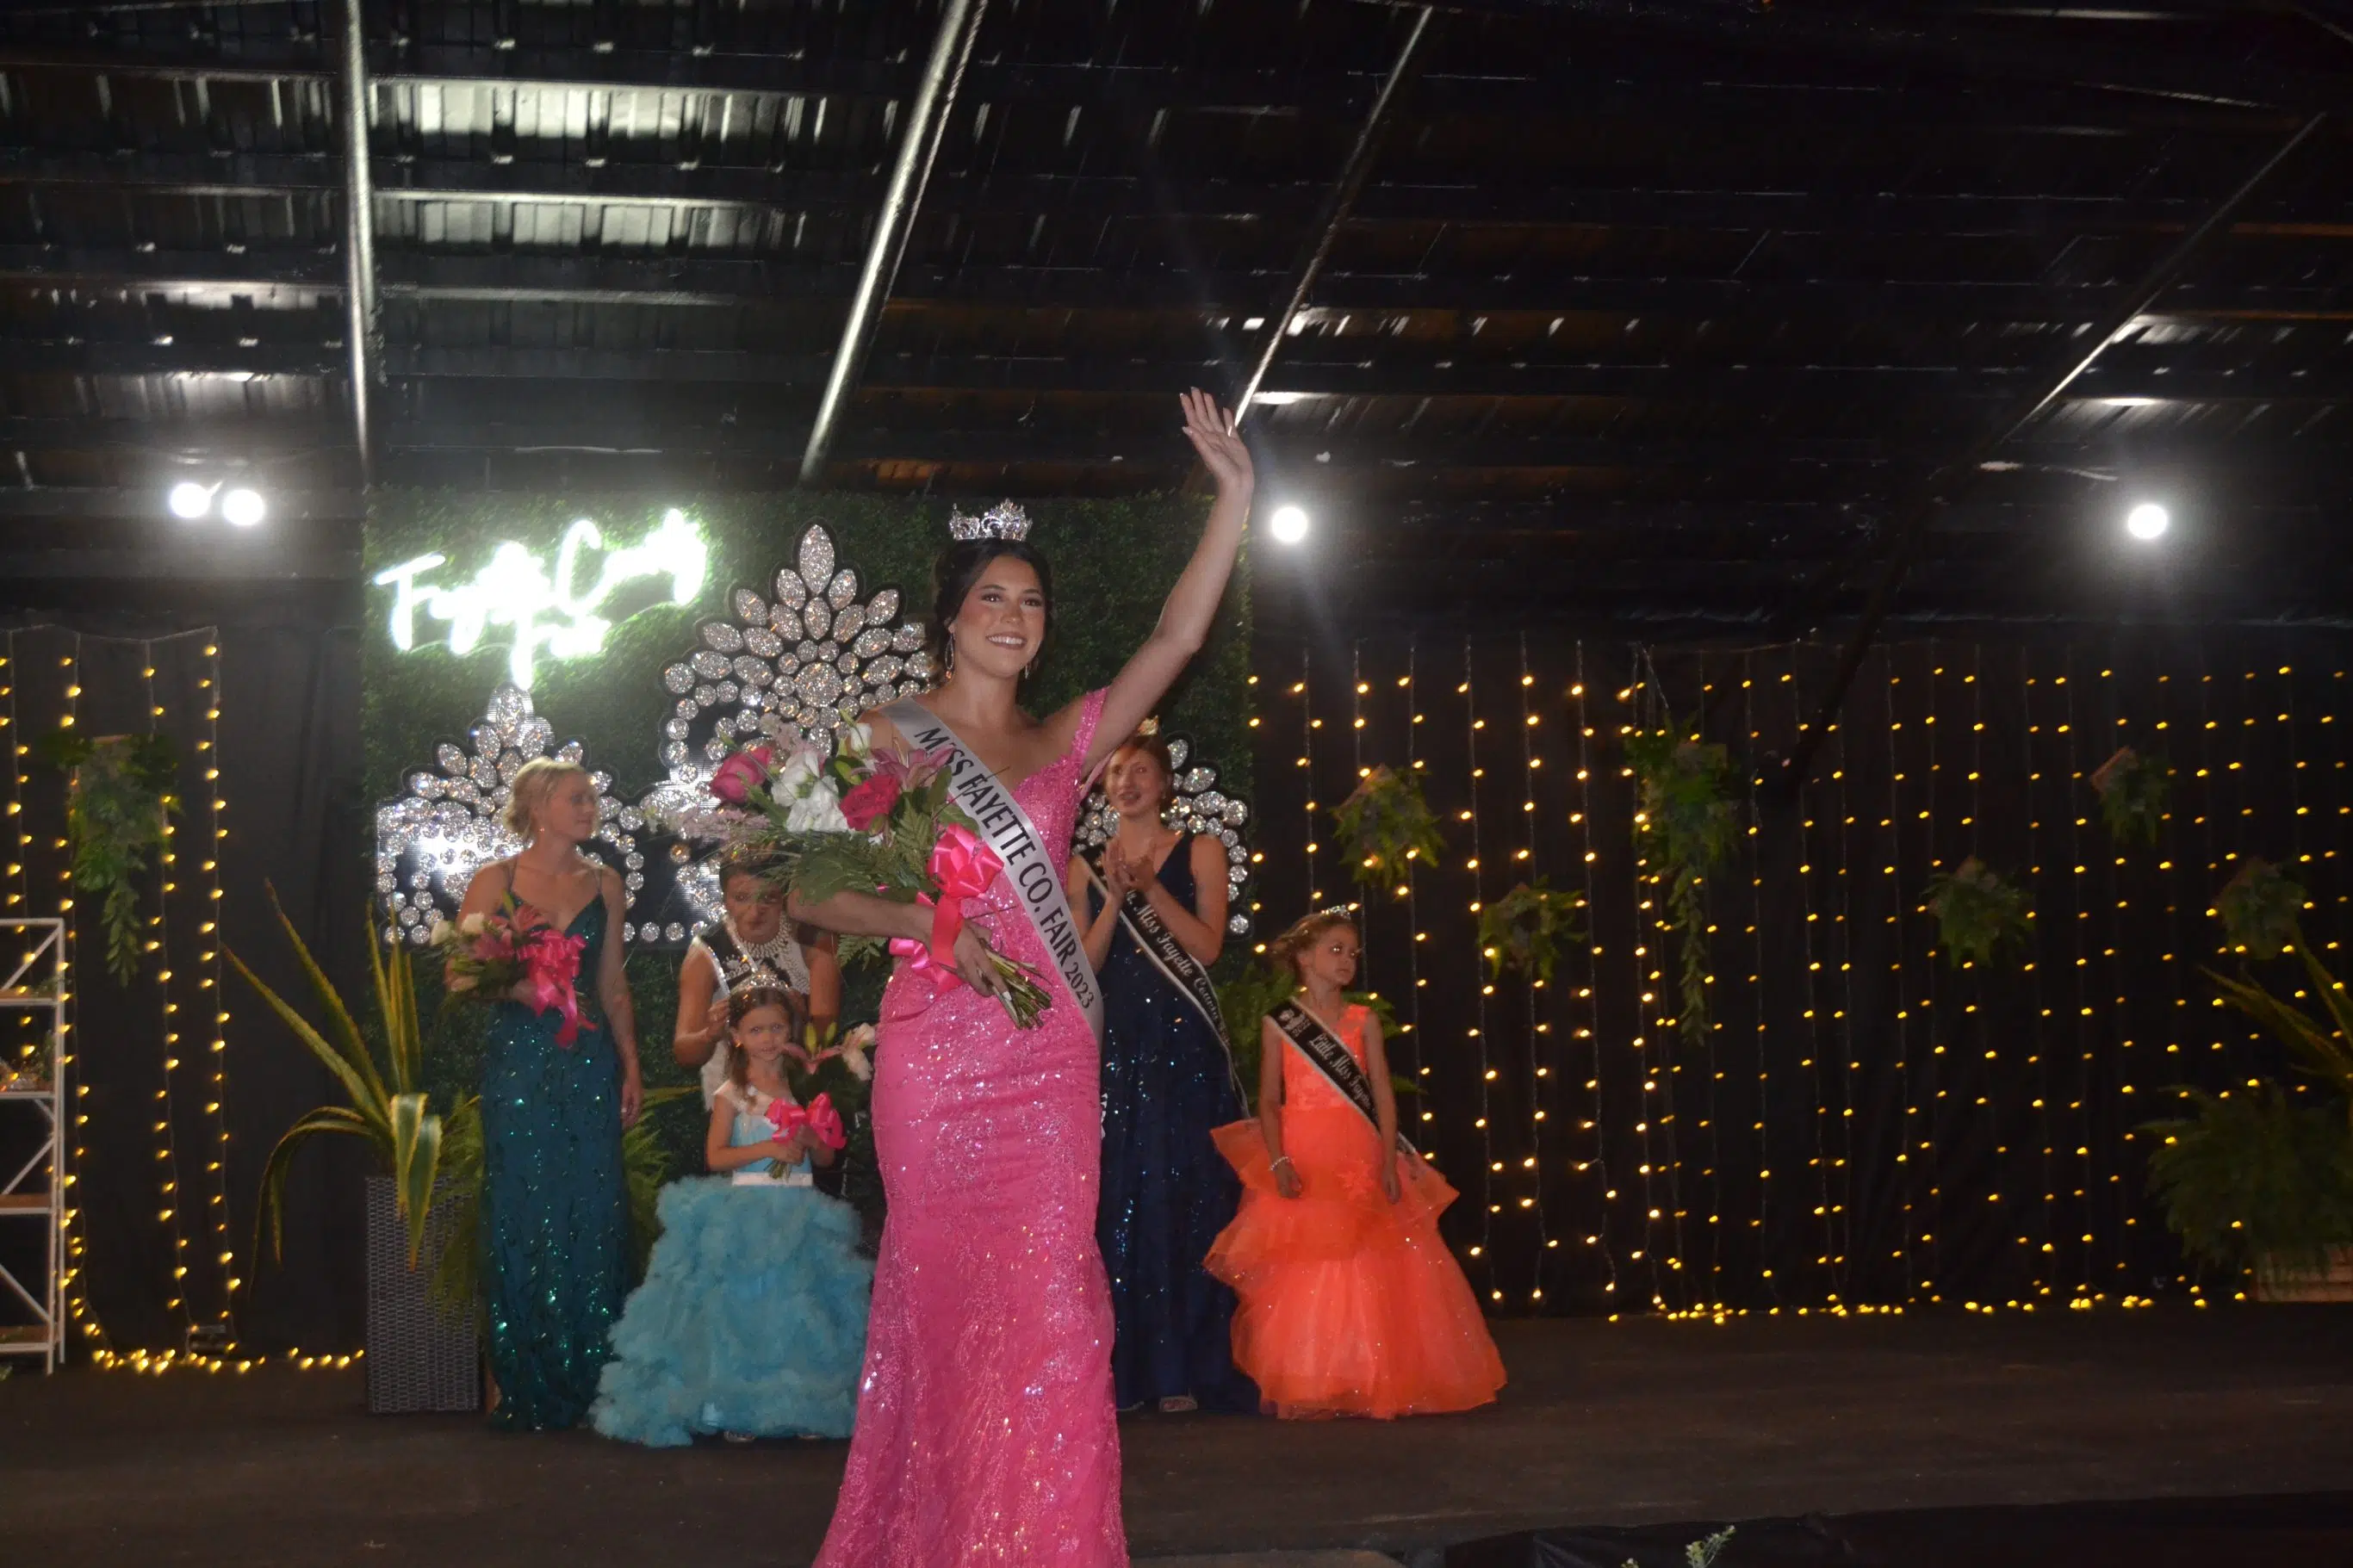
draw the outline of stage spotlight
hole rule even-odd
[[[227,521],[240,528],[251,528],[263,521],[267,509],[263,498],[252,489],[239,488],[227,491],[221,500],[221,514]]]
[[[1308,515],[1301,507],[1287,505],[1275,510],[1271,518],[1270,526],[1272,536],[1277,542],[1289,545],[1295,545],[1303,542],[1309,532],[1310,521]]]
[[[2143,502],[2132,507],[2126,520],[2126,530],[2135,538],[2145,542],[2157,540],[2166,532],[2169,525],[2169,513],[2164,506],[2152,502]]]
[[[215,488],[192,481],[183,481],[173,486],[168,494],[167,504],[174,516],[184,520],[197,520],[206,515],[211,509]]]

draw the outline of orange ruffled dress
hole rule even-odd
[[[1506,1378],[1471,1287],[1440,1236],[1436,1221],[1457,1194],[1427,1163],[1397,1152],[1402,1198],[1393,1205],[1380,1189],[1377,1132],[1301,1052],[1283,1047],[1283,1142],[1303,1188],[1296,1200],[1278,1194],[1260,1123],[1254,1119],[1226,1124],[1212,1134],[1244,1185],[1239,1214],[1214,1243],[1206,1263],[1240,1299],[1232,1331],[1235,1363],[1257,1382],[1270,1413],[1286,1418],[1346,1415],[1380,1417],[1461,1411],[1492,1403]],[[1349,1007],[1335,1029],[1362,1065],[1366,1009]]]

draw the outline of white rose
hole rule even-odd
[[[848,832],[849,828],[838,799],[829,788],[817,787],[807,789],[791,802],[786,814],[786,829],[795,833]]]
[[[446,920],[436,920],[432,924],[428,933],[428,944],[435,946],[444,945],[448,942],[451,927]]]
[[[837,749],[839,754],[853,758],[862,758],[871,753],[872,746],[872,731],[871,725],[860,722],[843,726],[838,732]]]
[[[797,749],[786,758],[772,775],[768,790],[772,798],[780,801],[794,800],[805,796],[818,778],[818,763],[807,751]]]

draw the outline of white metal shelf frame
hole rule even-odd
[[[0,931],[15,939],[0,949],[0,965],[13,962],[14,968],[0,984],[0,1012],[47,1012],[47,1059],[36,1059],[29,1071],[20,1064],[0,1063],[0,1117],[31,1114],[45,1119],[29,1154],[0,1184],[0,1226],[38,1223],[46,1226],[40,1251],[42,1278],[19,1278],[0,1259],[0,1356],[41,1356],[46,1370],[55,1370],[63,1359],[67,1330],[65,1301],[68,1259],[65,1220],[69,1182],[67,1008],[69,994],[66,921],[58,917],[0,920]],[[31,1323],[13,1323],[9,1306],[30,1310]]]

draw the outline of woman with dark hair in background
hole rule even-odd
[[[831,935],[793,927],[785,918],[785,894],[767,864],[728,857],[721,861],[719,872],[723,901],[721,918],[696,931],[681,968],[672,1047],[674,1058],[684,1068],[700,1069],[706,1108],[730,1076],[732,1048],[727,1003],[733,989],[759,979],[793,992],[807,1023],[822,1033],[839,1021],[842,978]]]
[[[1097,1232],[1108,1276],[1116,1330],[1113,1373],[1121,1408],[1258,1410],[1259,1392],[1233,1365],[1230,1337],[1235,1295],[1202,1267],[1210,1246],[1237,1213],[1240,1185],[1213,1141],[1211,1130],[1242,1117],[1245,1110],[1208,971],[1222,951],[1228,910],[1227,856],[1216,837],[1181,834],[1164,820],[1176,792],[1172,755],[1158,733],[1139,731],[1114,751],[1104,774],[1104,796],[1118,816],[1117,830],[1095,858],[1072,858],[1068,890],[1104,991],[1103,1184]]]
[[[836,932],[904,940],[925,962],[901,961],[884,995],[871,1114],[889,1207],[877,1265],[867,1359],[847,1474],[818,1568],[940,1568],[982,1563],[1118,1568],[1127,1563],[1110,1356],[1113,1328],[1095,1228],[1100,1150],[1100,990],[1079,941],[1061,880],[1085,780],[1154,708],[1208,634],[1241,540],[1253,485],[1250,461],[1229,416],[1198,390],[1184,398],[1185,431],[1219,485],[1205,533],[1150,635],[1111,684],[1039,721],[1018,706],[1019,683],[1034,669],[1049,631],[1051,575],[1016,507],[955,521],[938,571],[931,635],[945,677],[934,689],[869,716],[876,747],[947,748],[956,792],[1005,863],[987,895],[963,900],[964,924],[935,955],[933,911],[851,891],[792,910],[795,917]],[[1030,1028],[1010,1021],[992,949],[1029,967],[1052,1001]],[[945,966],[963,979],[942,989],[931,973]]]

